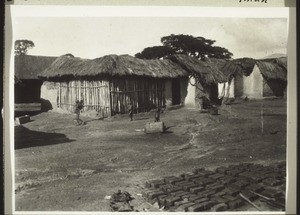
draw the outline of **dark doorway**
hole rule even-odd
[[[172,105],[179,105],[181,103],[180,90],[180,79],[178,78],[174,79],[172,81]]]
[[[218,88],[217,84],[211,84],[210,87],[210,100],[212,104],[217,104],[218,102]]]

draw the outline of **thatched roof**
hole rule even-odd
[[[286,59],[284,56],[283,58],[271,59],[258,60],[250,58],[243,58],[227,61],[221,69],[220,69],[225,76],[229,79],[233,76],[237,74],[242,74],[246,76],[249,76],[253,71],[254,66],[257,65],[259,68],[262,75],[267,79],[279,79],[285,81],[286,81],[287,77],[287,70]]]
[[[51,65],[51,63],[57,58],[55,57],[42,56],[22,55],[18,55],[20,56],[15,56],[15,67],[14,65],[15,71],[15,78],[16,80],[29,79],[38,79],[38,74],[44,70]]]
[[[229,60],[217,58],[206,58],[205,62],[211,63],[215,65],[219,70],[228,62],[226,61],[230,61]]]
[[[171,61],[167,59],[163,60],[145,60],[136,58],[129,55],[107,55],[100,58],[90,60],[65,56],[61,56],[51,64],[51,66],[44,70],[38,77],[45,78],[52,78],[69,77],[73,78],[84,77],[107,76],[122,76],[131,75],[153,77],[164,78],[171,77],[188,76],[187,72],[178,65]]]
[[[227,79],[224,75],[213,62],[209,62],[207,61],[205,62],[198,59],[194,57],[189,56],[180,54],[175,54],[177,55],[170,56],[169,58],[176,63],[180,65],[190,73],[198,76],[202,84],[204,84],[208,85],[214,83],[220,83],[225,82],[228,80]]]
[[[265,78],[268,80],[278,80],[287,81],[287,73],[285,69],[279,65],[275,63],[271,62],[261,61],[257,61],[256,64],[258,67],[260,71],[264,78]]]

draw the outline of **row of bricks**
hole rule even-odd
[[[199,204],[203,206],[203,205],[213,201],[217,204],[221,204],[222,203],[228,205],[228,209],[236,209],[240,205],[237,197],[233,197],[229,195],[224,192],[219,193],[213,192],[207,192],[207,195],[199,196],[182,191],[177,192],[173,193],[169,196],[162,193],[156,200],[162,208],[163,205],[167,208],[173,207],[177,207],[182,206],[180,210],[182,210],[183,205],[185,205],[184,211],[199,211],[201,208],[205,211],[205,207],[198,207]],[[262,194],[271,198],[282,198],[281,193],[274,190],[265,190]],[[245,196],[251,201],[257,200],[258,196],[249,191],[242,191],[242,193]],[[193,206],[197,205],[198,210],[194,207],[190,208],[187,206]],[[218,211],[217,209],[213,209],[213,211]]]
[[[223,189],[225,193],[231,196],[236,196],[240,191],[245,189],[246,190],[253,191],[259,193],[266,191],[265,192],[266,196],[270,197],[272,198],[277,196],[284,195],[284,191],[280,190],[272,189],[268,189],[265,191],[266,187],[260,184],[251,184],[251,185],[245,181],[238,181],[226,187],[222,185],[215,183],[211,184],[206,187],[199,186],[196,184],[189,182],[191,183],[185,183],[179,184],[175,186],[170,185],[162,187],[161,186],[162,190],[153,189],[148,191],[148,194],[146,194],[147,198],[152,199],[160,195],[168,194],[175,195],[178,193],[184,194],[187,193],[196,194],[201,196],[207,196],[207,194],[213,194],[222,191]],[[182,186],[177,186],[180,185]]]
[[[170,199],[171,203],[175,201],[180,200],[185,201],[183,200],[195,201],[199,199],[203,199],[213,197],[223,197],[226,199],[230,200],[234,200],[235,198],[240,192],[239,190],[230,189],[226,188],[222,192],[218,192],[218,190],[203,190],[200,186],[199,189],[203,192],[193,193],[192,193],[180,190],[177,191],[172,193],[166,193],[161,191],[151,190],[149,192],[145,194],[150,201],[152,200],[156,201],[157,199],[164,198]],[[250,200],[254,199],[256,195],[251,192],[252,191],[257,192],[261,192],[261,194],[265,196],[270,198],[274,198],[283,197],[283,192],[278,190],[270,189],[264,190],[262,186],[256,185],[257,190],[256,188],[255,190],[255,185],[251,185],[249,190],[243,190],[242,193],[247,191],[247,195]],[[226,201],[220,201],[223,203]]]
[[[250,184],[246,181],[241,180],[233,183],[225,187],[225,186],[221,184],[215,183],[210,184],[205,187],[201,186],[199,186],[199,184],[193,182],[198,182],[195,180],[192,182],[183,182],[178,183],[175,185],[165,185],[160,187],[160,190],[153,189],[148,192],[153,194],[152,195],[152,196],[156,196],[159,194],[175,193],[180,192],[189,192],[195,194],[199,194],[207,192],[213,192],[211,191],[219,192],[226,188],[226,193],[232,196],[234,196],[238,194],[241,190],[245,189],[259,193],[265,190],[264,186],[260,184]]]
[[[158,188],[162,186],[166,186],[169,184],[178,185],[183,184],[188,182],[186,181],[190,181],[202,186],[206,186],[206,185],[214,183],[214,181],[218,181],[223,185],[227,185],[236,181],[238,180],[234,177],[231,176],[239,175],[243,177],[245,181],[249,181],[246,184],[250,182],[254,182],[259,183],[263,181],[265,185],[276,186],[280,185],[284,182],[280,182],[286,180],[279,180],[282,179],[280,175],[276,174],[270,174],[265,176],[261,175],[251,175],[250,173],[246,172],[241,172],[238,170],[233,171],[235,172],[228,172],[229,176],[227,175],[225,176],[221,174],[208,172],[207,171],[203,171],[204,174],[183,174],[182,177],[176,177],[174,176],[168,177],[162,180],[157,180],[150,182],[146,182],[146,187],[149,187]],[[243,189],[245,185],[238,186],[241,183],[237,183],[236,185],[238,189]],[[204,178],[207,177],[208,176],[208,178]],[[249,179],[251,180],[246,180]]]
[[[207,178],[199,174],[191,175],[187,175],[185,174],[182,178],[173,176],[172,177],[168,177],[162,180],[156,180],[148,182],[146,182],[146,187],[149,188],[149,187],[156,188],[167,187],[171,185],[178,185],[180,186],[189,182],[192,182],[199,185],[204,186],[214,183],[218,181],[223,185],[227,185],[227,184],[235,182],[237,179],[234,178],[229,176],[224,176],[219,174],[215,174],[211,177]]]
[[[285,170],[281,168],[279,169],[274,168],[260,165],[249,164],[246,164],[242,165],[232,165],[228,167],[220,167],[216,169],[216,172],[224,174],[230,174],[236,176],[238,176],[238,174],[246,171],[252,174],[266,174],[275,173],[280,175],[283,176],[285,175]]]
[[[191,197],[189,200],[185,199],[183,200],[177,197],[173,198],[162,197],[160,200],[160,205],[165,207],[168,208],[175,208],[175,211],[191,211],[189,212],[205,211],[209,210],[214,211],[224,211],[228,209],[234,210],[243,205],[244,202],[239,198],[233,199],[227,199],[224,195],[223,199],[222,197],[213,197],[209,198],[205,197],[201,198]]]

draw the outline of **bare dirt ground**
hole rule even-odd
[[[15,127],[15,198],[17,211],[110,211],[109,205],[105,197],[112,194],[118,190],[125,190],[135,197],[135,207],[139,212],[148,205],[140,195],[143,191],[146,181],[189,172],[196,168],[204,167],[208,169],[245,162],[269,164],[286,160],[286,101],[281,99],[257,101],[239,102],[219,108],[219,115],[211,115],[207,113],[202,113],[198,110],[185,108],[165,111],[161,116],[167,128],[167,132],[160,134],[145,134],[142,130],[146,123],[154,120],[153,113],[134,115],[135,120],[131,122],[127,115],[114,117],[102,120],[95,120],[86,117],[82,117],[87,123],[83,126],[75,126],[74,115],[51,112],[44,113],[31,117],[32,121],[23,125]]]

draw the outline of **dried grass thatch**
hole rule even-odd
[[[275,80],[277,79],[281,80],[286,81],[287,77],[287,70],[286,59],[284,56],[283,58],[271,59],[257,60],[250,58],[243,58],[227,61],[221,69],[220,69],[225,76],[229,79],[237,74],[242,74],[246,76],[249,76],[253,71],[254,66],[257,65],[259,68],[261,73],[267,80],[271,79]]]
[[[208,85],[215,83],[220,83],[225,82],[228,80],[227,79],[224,75],[218,68],[215,64],[216,63],[206,61],[206,62],[200,60],[194,57],[189,56],[180,54],[175,54],[177,55],[170,56],[169,58],[176,63],[180,65],[191,74],[192,74],[198,77],[200,82],[203,84]]]
[[[19,56],[15,56],[15,63],[14,67],[15,71],[15,80],[30,79],[38,79],[38,74],[42,72],[44,70],[51,65],[51,63],[55,61],[56,57],[41,56],[25,55],[17,55]]]
[[[285,69],[279,65],[275,63],[271,62],[261,61],[257,61],[256,64],[258,67],[261,73],[265,79],[270,80],[276,80],[287,81],[287,74]]]
[[[57,59],[52,65],[41,73],[38,77],[45,78],[49,78],[70,77],[77,78],[84,77],[107,76],[124,76],[131,75],[152,77],[163,78],[184,76],[188,76],[187,72],[178,65],[168,59],[164,60],[145,60],[136,58],[129,55],[107,55],[100,58],[90,60],[78,58],[74,58],[66,56],[62,56]]]

